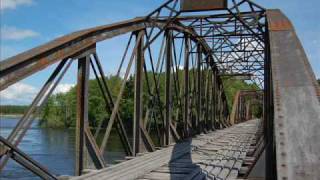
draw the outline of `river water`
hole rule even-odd
[[[65,129],[50,129],[38,127],[38,123],[35,119],[31,128],[27,132],[22,141],[18,147],[31,157],[47,168],[54,174],[59,175],[74,175],[75,155],[75,130]],[[29,171],[12,160],[10,160],[2,172],[0,172],[0,180],[15,179],[28,180],[39,179]],[[108,150],[105,154],[105,158],[108,164],[113,164],[115,159],[123,159],[125,155],[118,136],[112,132],[107,146]],[[0,135],[3,137],[7,137],[15,126],[19,119],[15,118],[6,118],[0,117]]]

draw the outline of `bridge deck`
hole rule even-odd
[[[113,166],[100,170],[92,172],[82,176],[73,178],[74,180],[89,179],[142,179],[150,179],[154,180],[163,179],[204,179],[207,177],[217,177],[220,179],[235,179],[241,174],[247,173],[253,163],[256,159],[263,146],[261,142],[261,120],[252,120],[228,128],[204,134],[199,135],[194,138],[168,147],[151,153],[146,154]]]

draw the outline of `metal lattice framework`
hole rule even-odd
[[[76,175],[81,175],[86,165],[84,155],[87,151],[96,169],[106,168],[104,156],[111,130],[115,128],[121,140],[124,150],[128,156],[137,156],[140,152],[153,151],[197,134],[231,126],[235,121],[234,115],[238,113],[236,122],[243,121],[243,112],[250,108],[234,108],[230,118],[228,104],[221,77],[226,76],[245,76],[264,90],[264,109],[266,144],[271,163],[275,163],[273,132],[273,101],[269,39],[267,30],[285,26],[287,22],[274,23],[268,24],[266,19],[267,11],[262,7],[249,0],[235,0],[225,1],[224,7],[208,11],[193,11],[192,7],[196,7],[195,1],[189,1],[191,7],[185,7],[184,1],[170,0],[146,16],[109,25],[101,26],[72,33],[0,62],[0,90],[4,90],[9,86],[54,64],[58,64],[33,101],[28,110],[11,133],[7,138],[0,137],[1,146],[0,153],[0,171],[5,165],[10,157],[44,179],[58,179],[44,167],[17,148],[33,121],[34,117],[44,106],[72,63],[77,63],[78,69],[77,82],[76,153]],[[100,59],[96,50],[96,43],[129,33],[126,46],[119,63],[116,75],[121,79],[121,86],[116,98],[112,95],[106,79],[104,69],[101,62],[108,59]],[[88,94],[90,73],[94,75],[102,95],[106,110],[110,115],[109,119],[103,120],[93,132],[90,126],[90,120],[88,116]],[[133,142],[129,142],[129,136],[121,115],[122,101],[127,84],[130,78],[134,79],[133,93],[134,111],[132,115]],[[247,92],[243,95],[254,96],[261,101],[262,95],[258,92]],[[99,133],[104,133],[102,143],[97,143],[96,139]],[[240,107],[244,106],[245,101],[240,101]],[[271,168],[270,172],[274,172],[275,168]],[[267,167],[272,167],[269,161]]]
[[[72,63],[77,59],[78,67],[77,101],[76,146],[76,174],[81,175],[84,165],[85,146],[95,166],[99,169],[105,167],[103,156],[112,128],[115,127],[119,135],[125,151],[127,155],[134,156],[143,151],[154,151],[157,146],[165,146],[198,133],[226,127],[230,125],[228,107],[220,74],[249,74],[255,78],[251,79],[261,85],[263,81],[264,35],[264,9],[249,1],[235,2],[231,8],[221,10],[221,14],[190,16],[181,16],[184,12],[179,10],[179,1],[171,0],[161,6],[147,16],[111,25],[103,26],[76,32],[1,62],[1,90],[16,82],[41,70],[54,63],[59,64],[32,103],[30,107],[6,140],[1,139],[5,146],[1,153],[1,170],[9,158],[15,158],[18,151],[17,147],[33,121],[35,115],[44,105]],[[125,33],[131,33],[117,72],[118,77],[123,71],[122,83],[118,96],[114,99],[106,82],[103,68],[95,47],[97,42],[118,36]],[[88,83],[90,70],[92,71],[99,85],[106,107],[106,111],[111,114],[104,129],[101,121],[93,135],[90,129],[88,114]],[[133,144],[129,142],[128,135],[120,115],[121,101],[126,84],[130,77],[134,77],[135,81],[134,89]],[[44,178],[54,178],[51,174],[38,164],[29,164],[27,168]],[[97,144],[95,138],[105,129],[104,136],[101,144]],[[239,9],[246,4],[250,6],[249,12],[243,12]],[[160,78],[165,78],[165,87],[160,87]],[[151,139],[150,132],[156,135],[156,142]],[[26,157],[26,162],[33,161],[30,157]]]
[[[232,111],[230,115],[230,122],[231,124],[235,124],[249,120],[253,118],[253,113],[252,109],[254,104],[255,106],[253,107],[262,107],[263,105],[263,91],[249,90],[239,90],[236,94],[234,98],[233,103]]]

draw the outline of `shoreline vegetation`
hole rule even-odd
[[[76,92],[77,86],[73,86],[68,92],[55,94],[50,97],[41,112],[37,117],[39,123],[39,127],[48,128],[74,128],[76,123],[76,98],[77,100]],[[112,113],[106,110],[106,106],[100,89],[96,79],[89,79],[89,95],[88,99],[89,103],[89,110],[88,114],[90,123],[90,127],[95,128],[102,122],[104,128]],[[124,123],[124,125],[129,127],[132,123],[134,108],[134,76],[131,76],[127,81],[120,105],[119,113]],[[236,79],[228,77],[230,78],[222,78],[223,84],[224,86],[230,112],[233,102],[232,102],[235,95],[238,90],[258,90],[259,88],[256,84],[248,83],[243,80]],[[2,105],[0,108],[0,117],[13,118],[21,117],[23,113],[27,110],[28,106],[6,106]],[[116,99],[119,92],[123,78],[112,75],[106,76],[106,82],[113,98]],[[146,81],[143,81],[143,104],[145,108],[153,103],[151,98],[146,98],[149,96]],[[160,101],[164,102],[165,76],[164,74],[159,74]],[[262,111],[262,107],[258,107],[254,110],[257,117],[261,116]],[[183,71],[179,72],[180,81],[183,82]],[[152,74],[148,72],[149,79],[152,78]]]
[[[0,119],[3,118],[13,119],[20,118],[24,115],[22,114],[0,114]]]

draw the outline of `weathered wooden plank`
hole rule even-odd
[[[151,153],[145,154],[114,166],[103,169],[74,179],[111,179],[152,179],[156,180],[163,179],[195,179],[216,178],[225,179],[231,177],[236,177],[240,170],[243,160],[246,156],[248,150],[256,137],[254,132],[258,132],[258,124],[261,122],[255,120],[233,126],[233,127],[206,134],[200,135],[187,142],[180,143]],[[219,146],[211,144],[218,141],[220,142]],[[230,132],[234,132],[238,134],[227,134]],[[213,145],[216,149],[212,150],[210,149]]]

